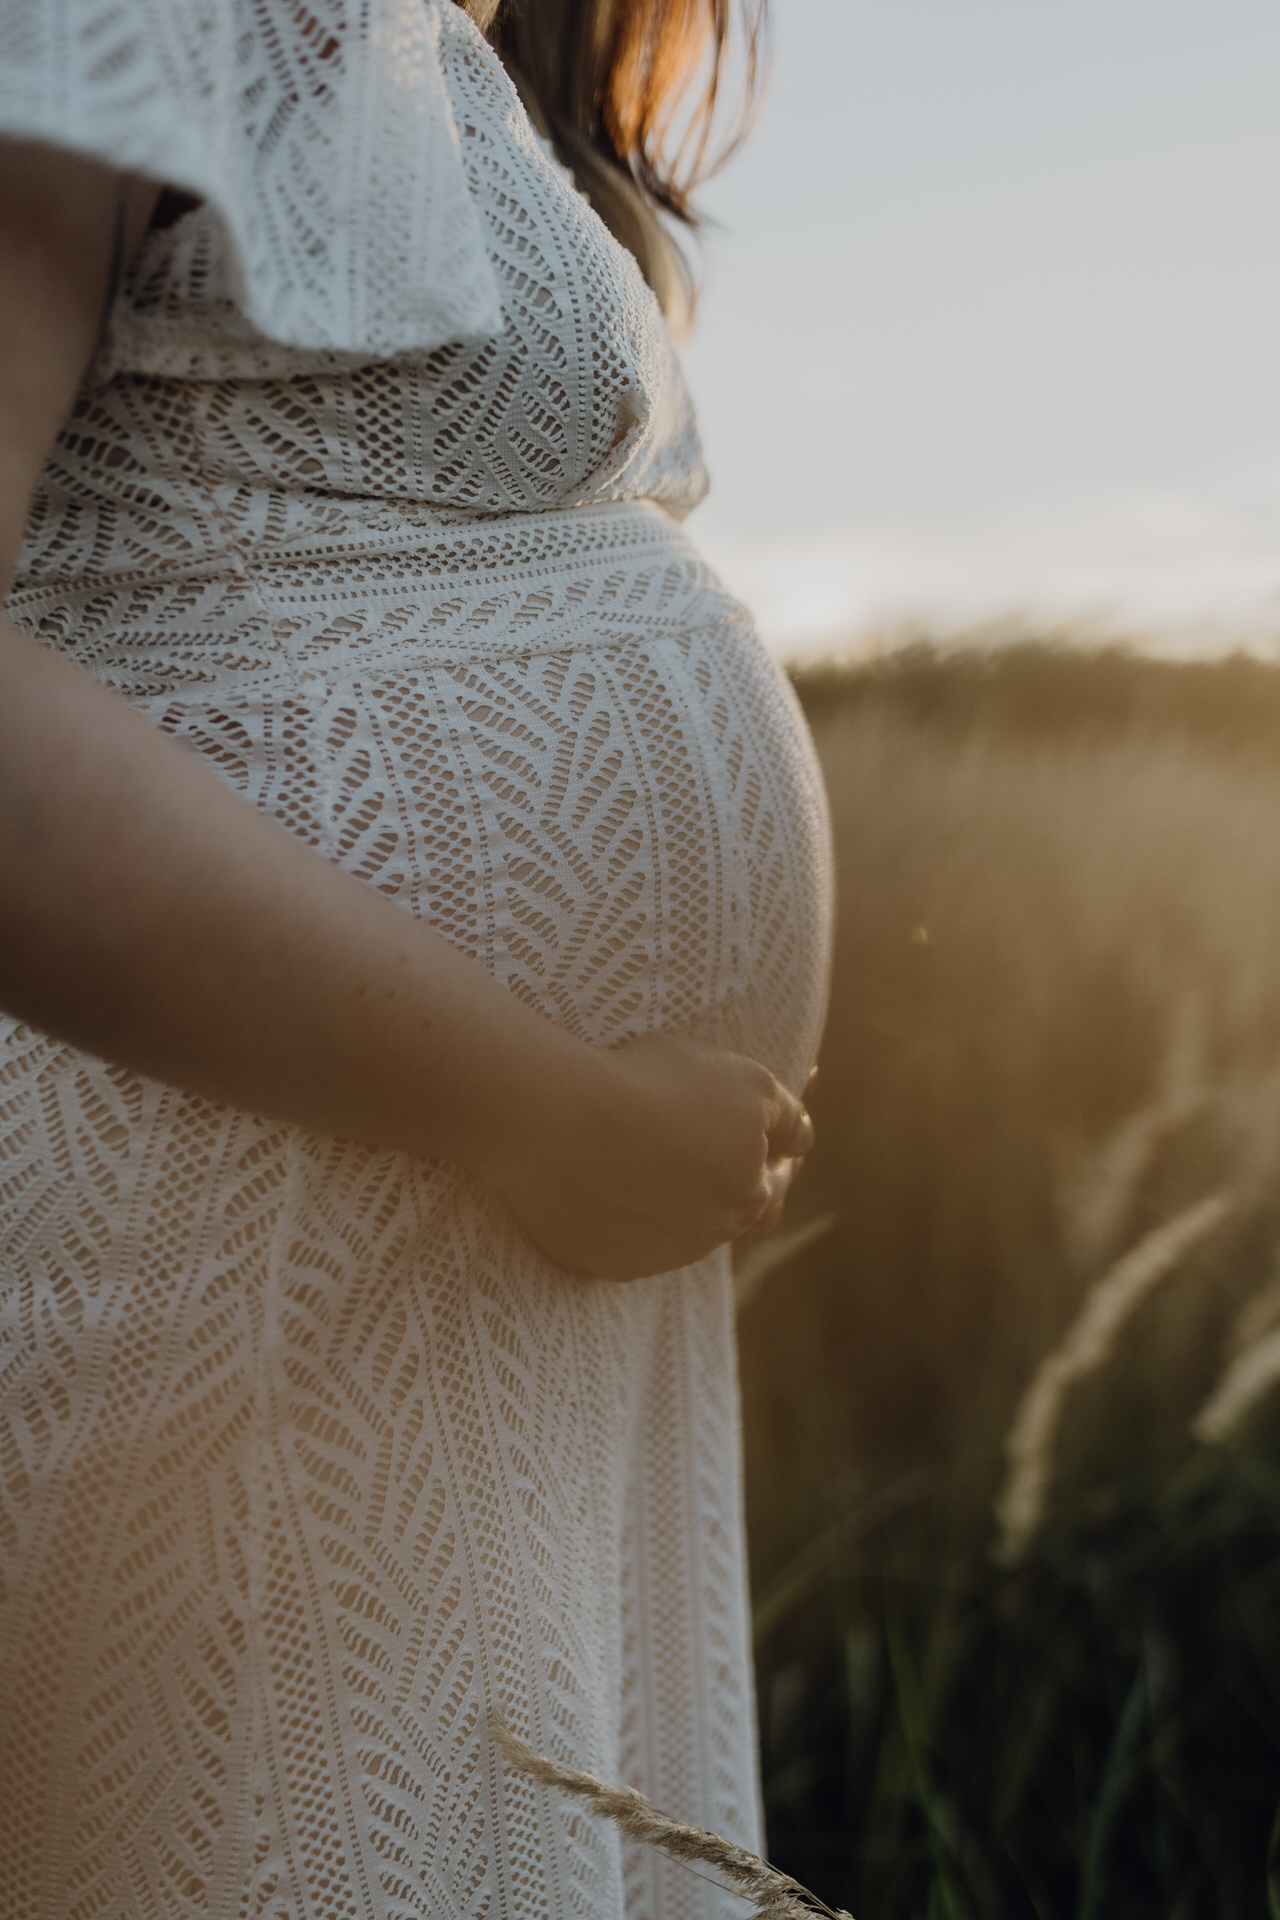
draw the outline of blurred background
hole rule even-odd
[[[860,1920],[1275,1920],[1280,1914],[1280,668],[1280,263],[1271,208],[1280,171],[1280,11],[1251,0],[1084,0],[1054,10],[1036,0],[774,0],[774,74],[758,135],[704,197],[714,215],[700,325],[686,355],[716,488],[691,526],[786,662],[814,730],[832,804],[840,898],[831,1014],[813,1106],[820,1139],[781,1231],[740,1251],[738,1277],[756,1649],[769,1847],[775,1860]]]

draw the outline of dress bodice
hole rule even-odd
[[[205,560],[235,545],[307,541],[371,503],[400,503],[444,521],[542,512],[615,501],[653,500],[679,517],[702,497],[705,477],[692,411],[665,322],[632,257],[609,234],[563,169],[543,150],[497,58],[450,0],[425,0],[434,21],[436,64],[466,190],[500,308],[500,328],[376,355],[358,345],[358,330],[338,347],[274,338],[257,318],[225,207],[212,196],[171,227],[150,231],[132,265],[74,415],[55,448],[35,503],[18,579],[25,586],[110,574],[146,555],[156,564]],[[421,164],[430,164],[431,115],[423,115]]]

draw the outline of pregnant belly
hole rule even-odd
[[[571,567],[542,567],[512,587],[492,569],[477,571],[483,620],[446,597],[426,603],[419,581],[405,585],[413,601],[394,606],[371,585],[369,562],[339,585],[284,671],[222,678],[217,694],[190,685],[148,705],[248,797],[480,961],[515,993],[582,1037],[604,1045],[652,1029],[696,1032],[751,1052],[794,1087],[803,1084],[817,1046],[826,990],[830,881],[826,807],[806,728],[786,679],[761,648],[746,618],[663,515],[596,516],[590,527],[624,534],[638,518],[645,545],[639,558],[602,538]]]
[[[798,1087],[816,1051],[826,987],[829,896],[826,812],[807,734],[787,684],[747,631],[723,629],[424,673],[411,669],[372,689],[343,764],[337,819],[348,823],[339,856],[483,961],[516,993],[585,1038],[604,1043],[652,1029],[692,1031],[748,1050]],[[394,742],[394,757],[377,770],[372,737]]]

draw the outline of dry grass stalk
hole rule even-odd
[[[1141,1186],[1162,1148],[1186,1123],[1205,1110],[1211,1098],[1204,1061],[1203,1012],[1197,1000],[1187,992],[1174,1009],[1171,1038],[1162,1062],[1153,1099],[1143,1108],[1125,1118],[1100,1141],[1061,1152],[1058,1191],[1064,1233],[1070,1253],[1079,1267],[1090,1270],[1110,1258],[1121,1241]]]
[[[1057,1347],[1042,1361],[1019,1404],[1004,1444],[1009,1471],[995,1510],[999,1531],[994,1556],[1003,1565],[1013,1566],[1023,1558],[1041,1524],[1046,1510],[1054,1441],[1069,1387],[1105,1365],[1122,1327],[1156,1284],[1174,1269],[1186,1254],[1220,1223],[1230,1209],[1230,1196],[1222,1191],[1196,1202],[1143,1237],[1090,1289],[1077,1318]]]
[[[1253,1347],[1235,1356],[1191,1425],[1195,1437],[1203,1443],[1221,1442],[1280,1380],[1280,1331],[1273,1331]]]
[[[1245,1302],[1236,1320],[1226,1368],[1192,1423],[1192,1432],[1201,1443],[1212,1444],[1223,1441],[1280,1381],[1280,1273]]]
[[[797,1882],[752,1853],[707,1830],[678,1821],[658,1811],[637,1789],[612,1787],[591,1774],[563,1765],[537,1753],[495,1717],[491,1724],[493,1738],[510,1765],[537,1782],[583,1799],[593,1811],[612,1821],[626,1837],[656,1849],[685,1866],[709,1866],[755,1905],[757,1913],[769,1920],[814,1920],[815,1913],[829,1916],[829,1920],[852,1920],[843,1910],[832,1910]]]

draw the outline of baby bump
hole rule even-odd
[[[803,1082],[816,1047],[825,991],[829,891],[826,817],[819,775],[790,687],[747,629],[736,622],[693,632],[442,667],[412,653],[371,679],[329,691],[318,719],[329,782],[327,827],[337,858],[480,960],[515,993],[583,1037],[602,1044],[653,1029],[692,1031],[750,1051],[793,1084]]]
[[[648,565],[644,596],[622,569],[610,626],[591,616],[569,644],[549,644],[547,631],[489,633],[488,651],[447,652],[413,608],[397,633],[381,604],[334,625],[292,671],[224,683],[217,696],[187,691],[144,703],[252,802],[435,928],[545,1015],[599,1045],[651,1030],[691,1031],[753,1053],[791,1084],[802,1085],[816,1048],[825,998],[830,900],[828,831],[821,783],[803,719],[785,677],[763,651],[741,609],[681,554],[677,565]],[[602,601],[609,583],[598,560],[593,591]]]

